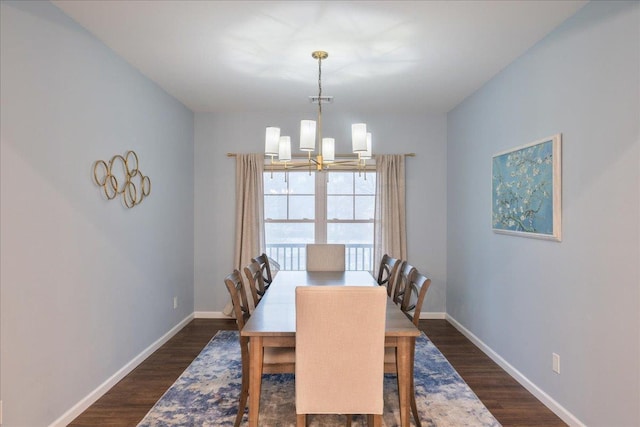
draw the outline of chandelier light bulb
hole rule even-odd
[[[280,128],[276,127],[266,127],[265,144],[265,155],[275,156],[278,155],[279,147],[280,132]]]
[[[335,138],[322,138],[322,147],[323,163],[331,163],[335,162]]]
[[[300,130],[300,151],[315,151],[316,129],[316,121],[310,120],[302,120]]]
[[[279,139],[279,148],[278,157],[280,161],[285,162],[291,161],[291,144],[289,136],[281,136]]]
[[[358,123],[356,124],[352,124],[352,148],[354,153],[363,153],[367,151],[367,142],[366,144],[367,136],[367,131],[365,123]]]

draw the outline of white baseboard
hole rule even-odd
[[[444,312],[421,312],[420,315],[420,319],[446,319],[446,313]]]
[[[475,335],[447,313],[445,318],[459,331],[464,335],[495,362],[546,406],[571,427],[587,427],[578,418],[561,405],[545,392],[510,364]]]
[[[213,311],[198,311],[194,312],[194,318],[211,319],[233,319],[233,317],[227,316],[222,312]],[[419,319],[446,319],[446,312],[422,312]]]
[[[52,423],[49,427],[63,427],[70,423],[149,356],[158,349],[194,318],[223,319],[231,319],[221,312],[209,311],[193,312],[128,363],[88,395]],[[446,319],[457,329],[530,392],[565,422],[571,426],[580,427],[587,427],[581,421],[521,373],[470,331],[448,314],[443,312],[426,312],[421,314],[420,319]]]
[[[225,315],[223,312],[219,311],[198,311],[194,312],[194,318],[213,319],[233,319],[235,318]]]
[[[227,316],[223,312],[217,311],[198,311],[194,312],[194,318],[211,319],[233,319],[233,317]],[[419,319],[446,319],[446,312],[422,312]]]
[[[139,365],[143,361],[170,339],[193,319],[194,315],[190,314],[169,331],[148,347],[109,378],[50,425],[49,427],[62,427],[66,426],[108,391],[123,378]]]

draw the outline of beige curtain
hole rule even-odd
[[[250,263],[251,259],[261,254],[264,247],[264,211],[263,180],[264,158],[263,154],[236,154],[236,207],[234,267],[244,275],[243,268]],[[232,315],[232,306],[230,302],[222,311],[227,315]]]
[[[264,210],[263,181],[264,158],[262,154],[237,154],[236,161],[236,218],[234,267],[240,270],[250,263],[252,258],[261,254],[264,247],[264,227],[263,214]]]
[[[407,260],[406,231],[405,193],[405,155],[376,155],[376,187],[375,210],[374,243],[374,271],[384,254],[403,260]]]

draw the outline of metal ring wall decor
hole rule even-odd
[[[131,208],[142,202],[145,197],[149,196],[151,189],[151,182],[149,177],[143,175],[139,168],[139,162],[137,154],[133,151],[129,149],[124,156],[118,154],[113,156],[109,162],[103,160],[99,160],[94,163],[93,174],[94,181],[98,186],[102,187],[105,197],[109,200],[114,199],[120,194],[126,207]]]

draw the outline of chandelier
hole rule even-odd
[[[365,123],[352,124],[352,151],[358,158],[336,160],[335,149],[335,138],[322,137],[322,104],[332,102],[332,96],[322,96],[322,61],[328,57],[328,53],[324,51],[314,51],[311,56],[318,61],[318,95],[309,97],[311,102],[318,104],[318,110],[317,121],[311,120],[301,120],[299,150],[307,152],[307,160],[292,161],[290,136],[281,136],[279,127],[267,127],[265,138],[265,156],[269,156],[271,164],[281,166],[286,169],[308,167],[310,171],[314,169],[318,171],[326,170],[332,165],[337,165],[356,168],[360,170],[365,169],[367,160],[372,158],[372,140]],[[316,149],[316,140],[320,151],[315,156],[311,155]]]

